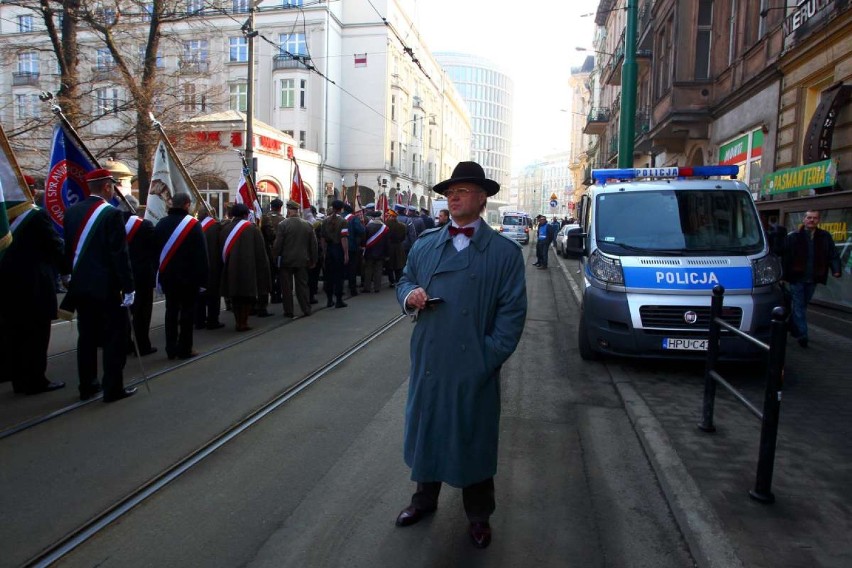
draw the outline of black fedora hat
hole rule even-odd
[[[459,163],[453,171],[450,179],[441,182],[433,187],[434,191],[442,195],[452,184],[469,182],[479,186],[485,191],[488,196],[493,196],[500,190],[500,184],[485,177],[484,169],[477,162],[465,161]]]

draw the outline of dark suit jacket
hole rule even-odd
[[[198,290],[207,285],[208,273],[208,262],[205,238],[200,223],[196,223],[190,230],[186,238],[174,254],[164,271],[159,274],[159,280],[164,292],[183,290]],[[158,260],[165,245],[178,225],[189,214],[182,208],[170,208],[167,215],[156,224],[155,231],[156,239],[158,244],[157,251]]]
[[[26,314],[31,317],[52,319],[56,317],[57,307],[54,268],[58,273],[65,274],[70,273],[70,266],[65,260],[62,241],[45,211],[41,208],[30,212],[15,234],[13,242],[6,250],[0,264],[0,313],[11,315]]]
[[[142,224],[136,232],[133,239],[128,244],[128,249],[136,289],[149,288],[155,288],[155,277],[159,259],[159,248],[156,240],[154,224],[149,220],[143,219]],[[132,215],[128,212],[124,212],[124,222]]]
[[[110,300],[122,292],[127,293],[135,290],[125,233],[123,213],[112,206],[104,213],[104,217],[92,235],[90,244],[73,271],[69,292],[72,297],[84,297],[102,300]],[[82,230],[85,218],[90,209],[103,201],[100,197],[91,196],[66,209],[64,220],[65,244],[65,256],[70,265],[73,261],[76,239]]]

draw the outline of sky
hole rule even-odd
[[[594,31],[594,18],[579,16],[596,10],[599,0],[529,0],[515,4],[490,0],[416,0],[413,18],[430,51],[456,51],[481,56],[496,64],[514,80],[514,117],[512,170],[515,174],[525,166],[551,153],[568,150],[570,103],[568,80],[570,68],[579,66],[590,53],[577,52],[575,47],[591,48]]]

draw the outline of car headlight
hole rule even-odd
[[[778,257],[772,254],[769,254],[765,256],[751,261],[753,274],[753,286],[764,286],[773,284],[780,280],[782,271],[780,261]]]
[[[589,269],[592,275],[597,279],[610,284],[620,285],[624,285],[624,277],[621,263],[619,259],[610,258],[603,255],[596,249],[589,257]]]

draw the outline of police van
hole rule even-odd
[[[708,339],[712,290],[718,283],[725,287],[722,320],[768,343],[772,309],[781,304],[780,281],[781,269],[777,257],[771,255],[750,191],[744,183],[736,180],[738,166],[705,166],[592,170],[593,184],[580,202],[580,227],[569,231],[566,249],[570,256],[581,257],[584,284],[578,339],[581,358],[590,360],[606,354],[653,358],[693,358],[705,355]],[[756,346],[723,330],[720,356],[735,359],[757,358],[760,354]]]
[[[512,239],[521,244],[525,245],[529,243],[532,221],[528,213],[520,211],[506,210],[501,210],[500,215],[500,223],[496,230],[505,236]]]

